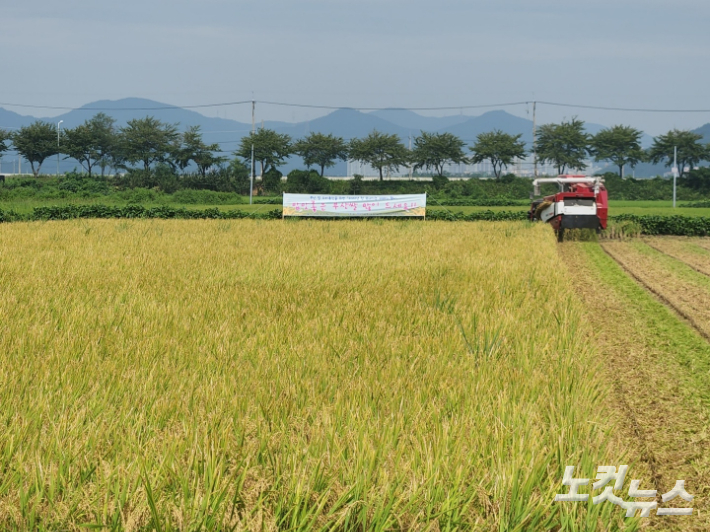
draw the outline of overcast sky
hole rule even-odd
[[[77,107],[96,100],[138,96],[179,106],[249,100],[355,107],[429,107],[478,105],[537,100],[588,105],[669,109],[710,109],[710,3],[706,0],[457,0],[230,0],[0,0],[0,73],[0,103]],[[538,107],[538,122],[549,122],[576,115],[585,120],[608,125],[625,122],[657,135],[672,127],[695,128],[710,121],[710,114],[604,112],[542,105]],[[327,111],[257,104],[257,119],[299,121],[316,117]],[[203,113],[250,122],[250,106],[217,107]],[[3,106],[18,113],[49,117],[62,112]],[[511,113],[529,117],[529,105],[505,108]],[[481,114],[484,110],[461,110],[427,114]]]

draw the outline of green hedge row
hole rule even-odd
[[[263,212],[248,212],[241,210],[221,210],[216,208],[200,210],[192,210],[167,206],[149,207],[138,205],[118,206],[96,205],[69,205],[65,206],[36,207],[30,214],[20,214],[14,211],[0,211],[0,222],[62,220],[82,218],[146,218],[169,219],[241,219],[245,218],[264,219],[278,219],[282,217],[282,209],[274,209]],[[615,222],[633,222],[641,227],[644,234],[651,235],[710,236],[710,217],[696,217],[677,215],[670,216],[622,214],[610,217]],[[519,221],[528,219],[525,211],[500,211],[484,210],[467,214],[440,209],[427,209],[427,220],[458,221]]]
[[[487,210],[474,212],[465,214],[462,212],[454,212],[447,210],[427,209],[426,218],[430,220],[459,221],[518,221],[527,219],[527,212],[523,211],[495,211]]]
[[[699,201],[685,204],[681,205],[681,207],[688,208],[710,208],[710,200],[706,201]]]
[[[622,214],[611,217],[614,221],[625,222],[632,222],[638,224],[642,229],[643,234],[652,235],[698,236],[706,236],[710,235],[710,217],[700,217],[676,215],[644,215]]]
[[[139,205],[118,206],[96,205],[68,205],[61,206],[36,207],[31,213],[23,215],[12,211],[0,211],[0,222],[21,221],[33,221],[64,220],[82,218],[130,218],[181,219],[240,219],[244,218],[275,219],[283,217],[281,209],[275,209],[264,212],[248,212],[240,210],[222,210],[215,208],[200,210],[194,210],[167,206],[147,207]]]
[[[259,204],[278,205],[282,205],[282,197],[264,197],[260,198],[254,198],[252,203]]]

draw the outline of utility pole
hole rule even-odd
[[[63,122],[63,120],[60,120],[57,125],[57,150],[58,148],[57,155],[57,177],[59,176],[60,154],[59,152],[60,148],[60,126]]]
[[[533,101],[533,152],[534,174],[534,178],[537,179],[538,175],[537,159],[536,148],[536,101]]]
[[[413,176],[413,167],[410,161],[409,170],[409,177],[410,181],[412,180]],[[411,154],[412,146],[412,138],[411,133],[410,131],[409,140],[409,150]]]
[[[252,203],[253,190],[254,182],[254,146],[252,143],[251,150],[251,166],[250,187],[250,206]]]
[[[250,187],[250,206],[252,203],[253,192],[254,180],[254,145],[252,142],[251,151],[251,164]],[[255,105],[256,103],[254,99],[252,101],[252,135],[256,134],[255,133]]]
[[[677,207],[676,206],[676,179],[678,175],[677,158],[677,146],[674,146],[674,162],[672,171],[673,177],[673,208]]]

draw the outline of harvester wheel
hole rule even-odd
[[[561,243],[564,241],[564,235],[565,229],[563,228],[561,228],[557,230],[557,240],[560,244]]]

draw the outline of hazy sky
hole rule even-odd
[[[429,107],[479,105],[532,100],[603,106],[678,109],[710,109],[710,2],[704,0],[513,0],[468,1],[460,0],[265,0],[255,1],[199,0],[0,0],[0,73],[0,102],[34,105],[79,106],[97,100],[138,96],[178,105],[203,104],[253,99],[305,104],[359,107]],[[585,120],[610,125],[625,122],[657,135],[672,127],[694,128],[710,121],[710,114],[602,112],[540,105],[537,120],[545,123],[576,115]],[[327,111],[257,104],[257,119],[299,121],[322,115]],[[200,112],[250,122],[250,106],[231,106]],[[50,116],[62,112],[4,106],[23,115]],[[529,117],[529,106],[507,107],[508,112]],[[481,114],[484,110],[463,110],[427,114]]]

